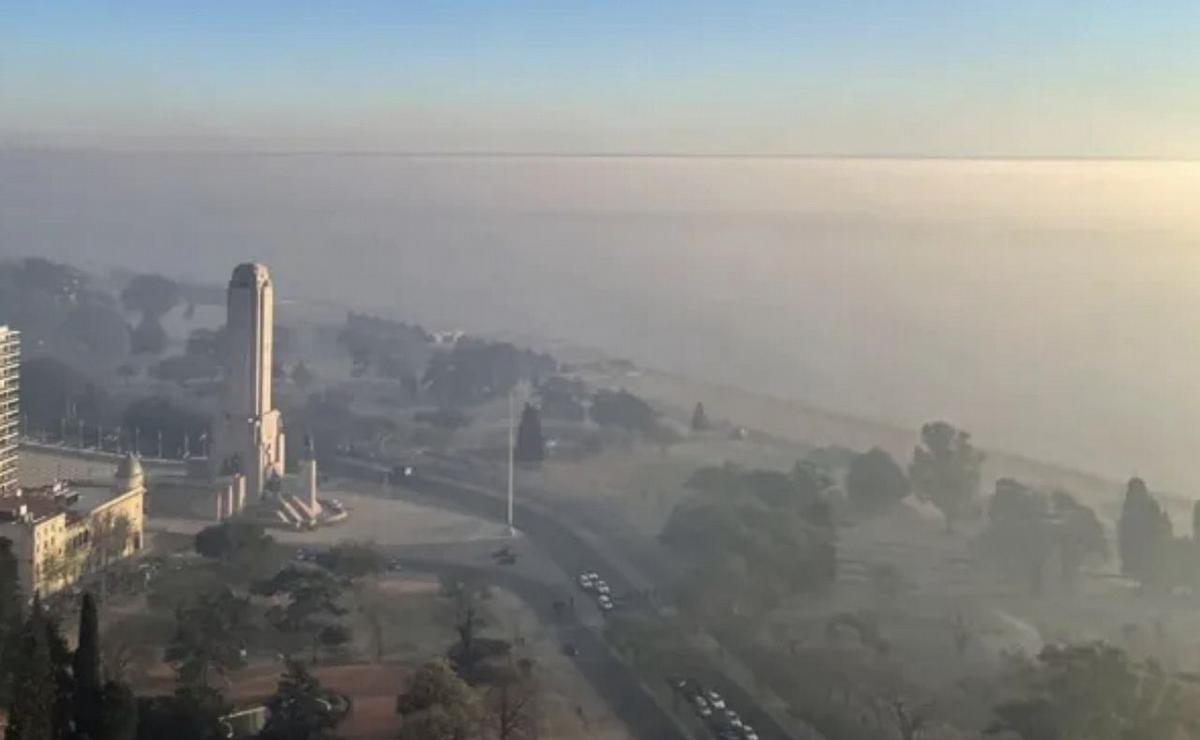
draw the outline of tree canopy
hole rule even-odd
[[[790,474],[767,470],[749,470],[728,464],[722,467],[698,469],[687,483],[692,493],[674,509],[660,536],[662,542],[686,557],[693,569],[684,587],[684,597],[694,611],[717,619],[766,613],[789,594],[822,590],[832,584],[836,570],[835,533],[826,493],[831,481],[809,465],[798,465]]]
[[[867,452],[857,455],[851,460],[846,477],[846,489],[849,501],[862,511],[876,511],[899,502],[911,493],[911,485],[903,470],[890,454],[879,448],[873,448]]]
[[[317,645],[329,640],[322,640],[323,634],[327,637],[333,634],[330,630],[336,629],[339,635],[347,634],[340,620],[347,610],[339,603],[344,589],[342,581],[326,569],[290,565],[277,573],[274,577],[257,585],[255,591],[262,595],[284,597],[285,603],[281,605],[274,605],[267,611],[267,618],[281,633],[302,639],[312,648],[315,661]]]
[[[302,662],[289,659],[285,672],[281,677],[275,694],[266,702],[270,717],[259,736],[263,740],[334,740],[336,736],[333,731],[345,717],[346,705],[342,697],[324,687],[308,670]]]
[[[540,377],[553,373],[557,368],[557,362],[548,355],[520,349],[508,343],[465,338],[458,341],[451,350],[434,354],[423,376],[422,383],[438,403],[445,406],[461,406],[477,404],[506,394],[521,381],[537,382]]]
[[[649,404],[637,396],[623,389],[617,390],[600,389],[593,395],[590,413],[592,420],[600,426],[616,427],[645,434],[653,434],[658,426],[658,415]]]
[[[95,422],[105,417],[109,404],[108,394],[86,374],[61,360],[49,357],[38,357],[24,360],[21,364],[21,411],[31,431],[59,430],[63,419],[80,419]]]
[[[546,445],[542,430],[540,411],[532,404],[526,404],[522,413],[517,433],[514,455],[517,462],[533,464],[540,463],[546,458]]]
[[[1103,528],[1092,509],[1079,503],[1067,492],[1058,490],[1047,493],[1027,486],[1011,478],[1001,478],[996,483],[995,494],[991,497],[988,508],[988,524],[981,538],[981,552],[1008,574],[1025,581],[1033,594],[1041,593],[1047,569],[1052,562],[1057,561],[1061,587],[1068,588],[1073,586],[1080,568],[1087,560],[1107,558],[1108,548]]]
[[[318,553],[316,563],[339,577],[352,580],[378,574],[386,569],[387,561],[383,554],[375,547],[367,543],[345,542]]]
[[[970,441],[970,435],[942,421],[925,424],[921,431],[921,444],[915,448],[909,474],[915,492],[923,500],[929,501],[941,511],[945,518],[947,528],[952,529],[955,522],[965,516],[979,489],[984,454],[974,448]]]
[[[239,635],[248,618],[250,604],[227,588],[220,588],[195,598],[192,602],[177,609],[175,632],[165,651],[165,660],[175,666],[181,686],[191,689],[204,690],[211,688],[215,678],[222,677],[229,671],[242,665],[242,645]]]
[[[397,698],[397,713],[402,716],[402,735],[409,740],[465,740],[475,735],[481,716],[479,698],[445,661],[438,660],[423,664],[413,676],[406,691]]]
[[[1009,731],[1026,740],[1171,740],[1200,737],[1200,714],[1195,711],[1195,688],[1167,675],[1155,664],[1136,665],[1118,648],[1102,643],[1090,643],[1078,645],[1049,645],[1040,653],[1025,696],[998,706],[993,731]]]
[[[1149,491],[1144,481],[1136,477],[1129,480],[1117,529],[1118,546],[1121,562],[1122,573],[1147,585],[1161,585],[1168,576],[1172,525],[1168,515]]]

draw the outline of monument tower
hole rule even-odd
[[[283,476],[285,441],[281,415],[272,405],[273,291],[267,268],[262,264],[246,263],[235,267],[228,288],[226,325],[228,348],[225,384],[221,413],[214,423],[211,461],[216,475],[228,475],[239,471],[245,475],[248,496],[262,496],[273,478]]]

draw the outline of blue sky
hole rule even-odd
[[[853,2],[547,2],[505,1],[281,2],[8,2],[0,0],[0,142],[67,142],[159,147],[391,149],[409,151],[498,151],[1198,157],[1200,146],[1200,3],[1189,0],[1152,2],[857,0]]]

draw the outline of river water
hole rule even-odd
[[[269,262],[280,294],[373,307],[438,327],[513,332],[565,339],[667,369],[912,427],[929,418],[944,417],[972,430],[982,443],[1114,476],[1140,473],[1162,488],[1200,490],[1195,451],[1200,449],[1200,162],[463,157],[0,152],[0,253],[44,255],[91,265],[119,264],[223,283],[233,263],[251,258]]]

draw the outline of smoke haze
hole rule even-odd
[[[1200,488],[1192,462],[1200,445],[1200,399],[1194,377],[1200,362],[1200,210],[1200,163],[1123,161],[822,160],[645,158],[568,158],[9,152],[0,154],[0,253],[43,256],[83,265],[117,265],[220,283],[231,265],[251,257],[269,263],[281,295],[334,301],[388,311],[432,326],[562,337],[659,367],[910,427],[941,416],[973,431],[980,443],[1115,476],[1138,473],[1183,492]]]

